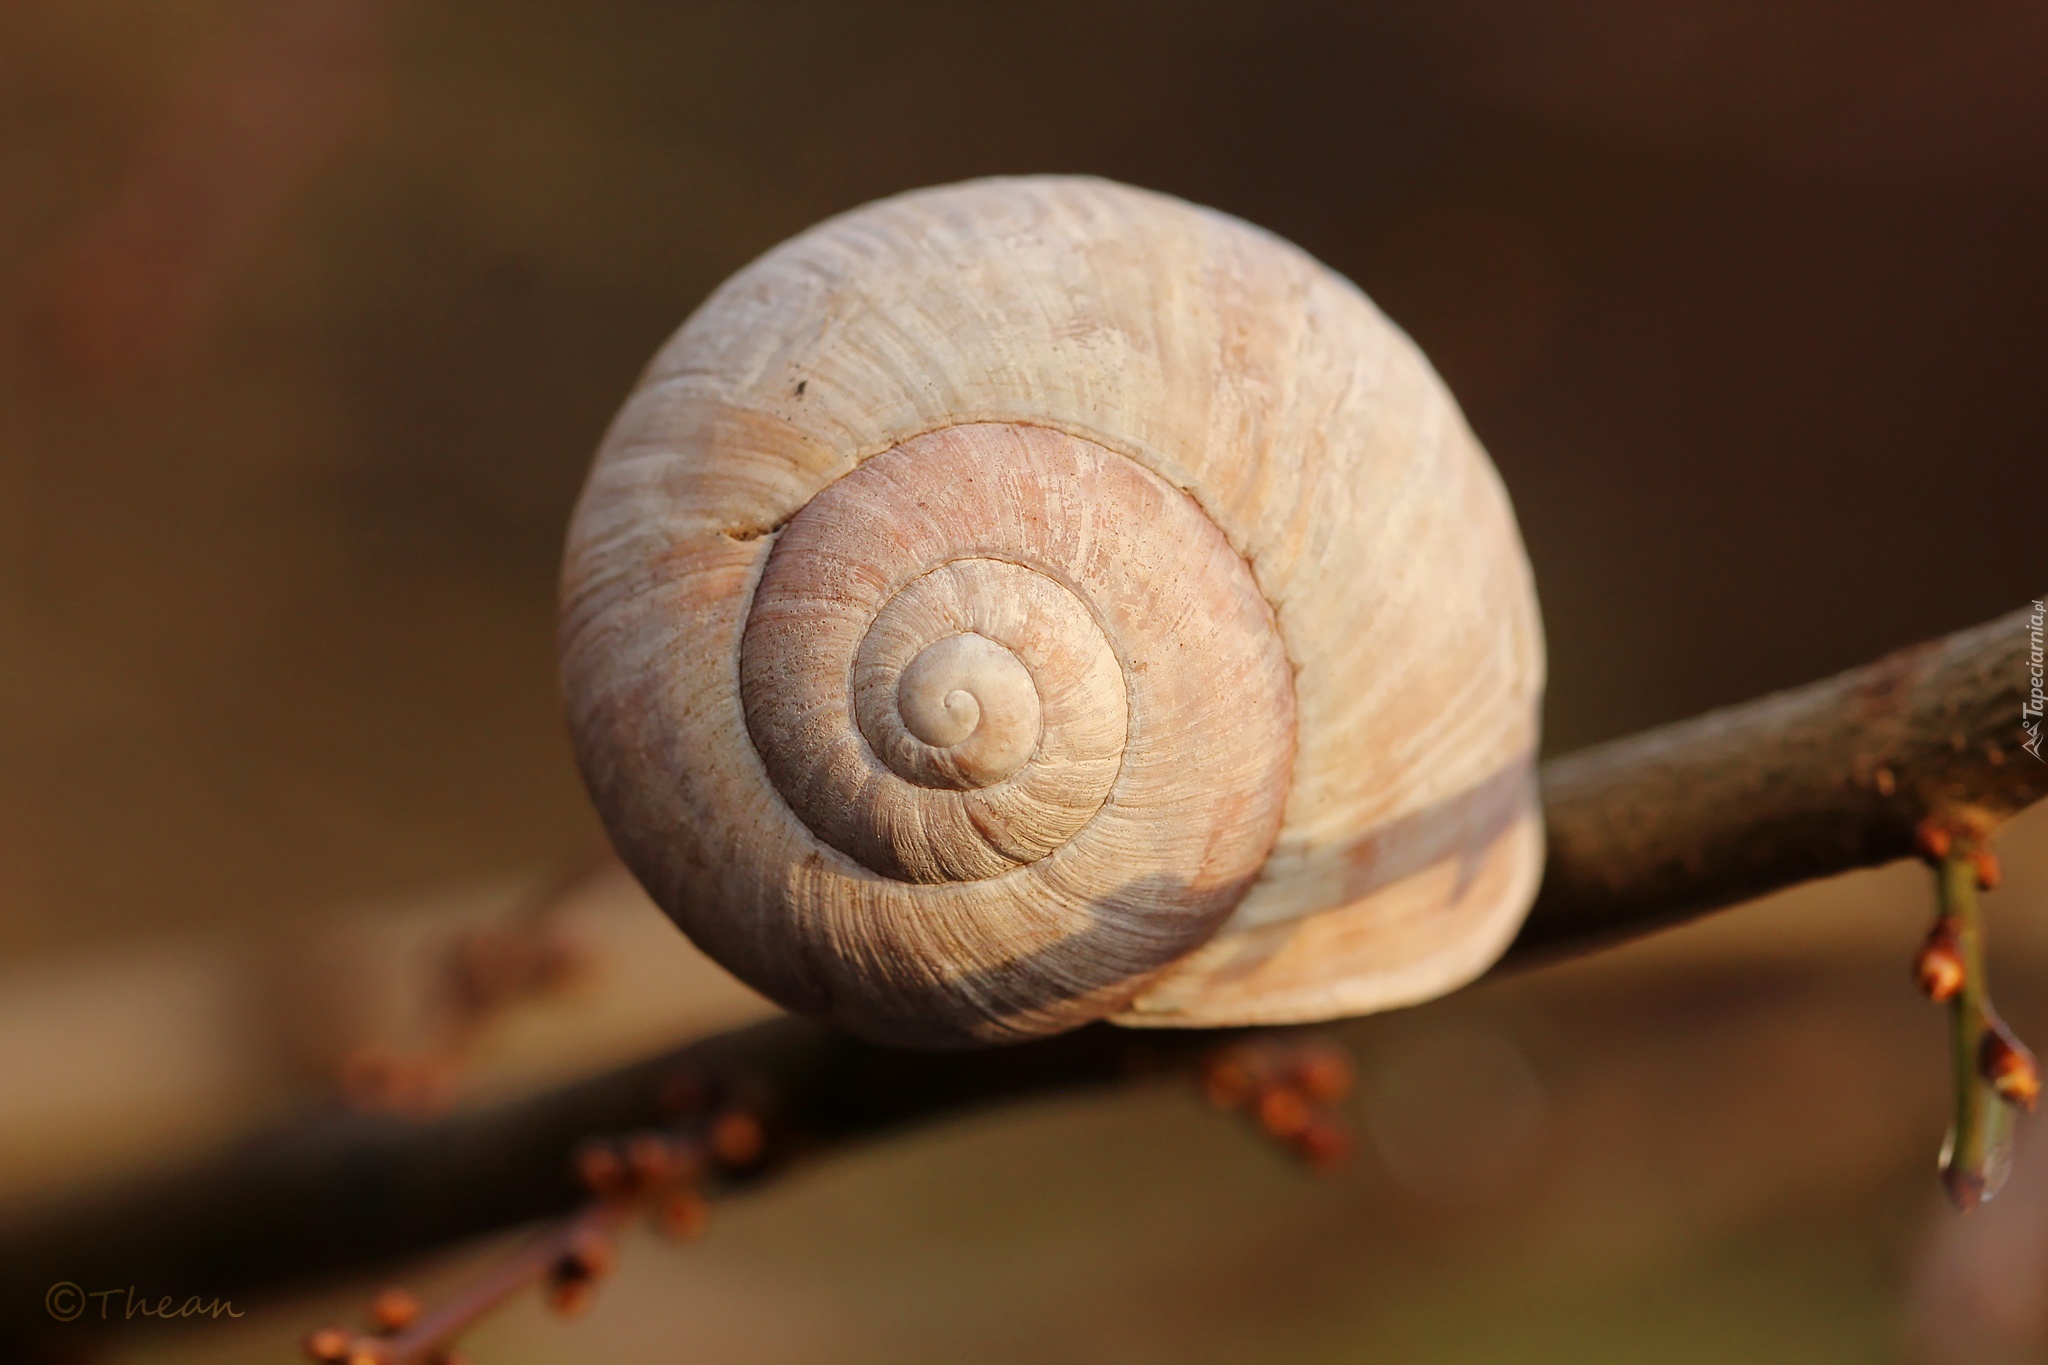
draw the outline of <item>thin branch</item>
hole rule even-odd
[[[713,1195],[769,1179],[799,1162],[946,1115],[1026,1098],[1124,1085],[1140,1077],[1185,1073],[1234,1032],[1085,1030],[1020,1046],[978,1053],[911,1053],[865,1044],[798,1019],[781,1019],[696,1041],[660,1057],[497,1108],[419,1124],[379,1115],[326,1114],[193,1169],[85,1205],[60,1208],[0,1231],[0,1279],[25,1286],[67,1278],[90,1288],[171,1280],[221,1294],[367,1268],[573,1208],[585,1198],[569,1167],[580,1138],[670,1124],[691,1113],[744,1112],[759,1119],[764,1144],[757,1160],[706,1188]],[[2048,794],[2048,766],[2019,750],[2032,617],[2024,611],[1806,688],[1762,699],[1553,762],[1543,770],[1551,868],[1514,958],[1583,949],[1819,876],[1910,856],[1921,818],[1966,809],[1989,825]],[[34,1295],[14,1295],[0,1310],[0,1346],[48,1331]]]
[[[1981,626],[1903,650],[1832,678],[1585,750],[1545,764],[1541,773],[1548,834],[1547,869],[1538,899],[1510,954],[1510,961],[1624,939],[1811,879],[1913,856],[1918,823],[1969,807],[1992,825],[2048,795],[2048,764],[2022,749],[2032,650],[2039,647],[2037,608],[2029,607]]]
[[[595,1200],[494,1267],[459,1294],[414,1320],[409,1317],[414,1306],[408,1297],[401,1301],[406,1305],[388,1333],[369,1337],[334,1329],[316,1331],[306,1345],[314,1359],[346,1365],[406,1365],[438,1355],[461,1334],[517,1294],[560,1273],[565,1262],[579,1266],[583,1278],[569,1283],[578,1287],[600,1268],[591,1264],[609,1258],[611,1241],[636,1208],[632,1200]]]

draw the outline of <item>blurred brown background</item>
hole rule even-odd
[[[589,453],[643,360],[726,273],[817,218],[897,189],[994,172],[1088,171],[1175,193],[1274,228],[1359,282],[1436,360],[1507,479],[1532,553],[1550,637],[1552,753],[1800,681],[2007,610],[2048,587],[2048,7],[1887,3],[970,4],[15,1],[0,9],[0,1035],[10,1190],[45,1194],[300,1103],[337,1043],[403,1011],[405,954],[598,840],[558,726],[550,637],[558,540]],[[1334,1187],[1311,1184],[1177,1098],[1020,1116],[892,1149],[744,1207],[697,1250],[639,1254],[599,1320],[567,1329],[511,1320],[481,1360],[763,1359],[1852,1360],[1916,1351],[1911,1305],[1959,1274],[1928,1204],[1943,1101],[1939,1025],[1900,984],[1925,888],[1904,868],[1834,884],[1662,944],[1364,1027],[1372,1153]],[[595,980],[498,1049],[504,1087],[755,1009],[618,886],[591,920]],[[1444,1180],[1492,1193],[1445,1203],[1399,1153],[1456,1139],[1399,1137],[1403,1058],[1428,1045],[1515,1074],[1526,1113],[1452,1121],[1458,1098],[1416,1101],[1431,1122],[1532,1135],[1492,1191],[1485,1152]],[[134,1350],[270,1360],[318,1308],[275,1304],[267,1326],[216,1339],[160,1333]],[[2000,996],[2021,1024],[2048,972],[2048,933],[2012,926]],[[2005,917],[2048,894],[2039,820],[2015,830]],[[2038,1337],[2048,1248],[2032,1263],[2008,1339]],[[399,1000],[359,1018],[333,999]]]

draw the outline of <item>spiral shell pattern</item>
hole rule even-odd
[[[981,880],[1033,863],[1065,844],[1100,812],[1123,765],[1130,706],[1119,661],[1088,602],[1091,597],[1116,602],[1086,559],[1088,526],[1063,526],[1043,495],[1063,493],[1062,481],[1101,476],[1107,460],[1074,459],[1064,443],[1021,429],[1001,434],[1016,489],[1035,495],[1033,508],[1009,497],[953,432],[921,438],[935,453],[905,447],[871,461],[812,501],[781,536],[757,591],[742,650],[742,691],[751,735],[778,790],[813,832],[857,862],[888,877],[922,883]],[[905,517],[898,508],[928,506],[935,472],[949,489],[942,515]],[[1135,632],[1145,620],[1123,610],[1109,629]]]
[[[1202,943],[1255,875],[1277,830],[1293,748],[1292,681],[1271,612],[1246,565],[1191,500],[1130,460],[1085,440],[1030,425],[981,423],[931,431],[868,461],[812,498],[779,535],[754,594],[741,644],[740,689],[750,738],[775,789],[812,834],[869,874],[903,885],[888,893],[915,913],[941,914],[965,898],[982,936],[1035,932],[1013,901],[1057,906],[1075,885],[1093,890],[1044,968],[1058,967],[1063,995],[1108,964],[1118,987]],[[1127,916],[1142,929],[1104,929]]]
[[[1144,1025],[1279,1022],[1359,1012],[1431,996],[1474,976],[1504,947],[1533,892],[1543,849],[1533,773],[1543,649],[1525,558],[1499,481],[1428,364],[1356,289],[1285,243],[1224,215],[1101,181],[1034,177],[924,190],[856,210],[788,241],[725,283],[658,356],[608,434],[576,512],[563,571],[561,666],[578,760],[616,847],[651,895],[709,955],[779,1002],[883,1041],[942,1046],[1023,1038],[1106,1016]]]

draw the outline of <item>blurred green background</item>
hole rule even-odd
[[[725,274],[822,216],[903,188],[1001,171],[1095,172],[1216,205],[1290,237],[1363,286],[1436,361],[1507,479],[1535,564],[1552,656],[1546,744],[1553,753],[1800,681],[2010,609],[2047,587],[2048,11],[2039,5],[1569,0],[1546,4],[455,3],[451,0],[18,0],[0,7],[0,1150],[5,1198],[37,1200],[189,1151],[312,1102],[348,1041],[418,1027],[417,956],[599,840],[559,726],[551,660],[553,571],[568,507],[608,417],[653,349]],[[1931,1171],[1945,1106],[1940,1022],[1903,983],[1927,897],[1917,868],[1831,882],[1651,944],[1359,1026],[1361,1156],[1343,1176],[1313,1181],[1187,1096],[1164,1093],[991,1117],[845,1161],[726,1211],[697,1247],[635,1246],[591,1319],[564,1326],[522,1307],[478,1336],[478,1360],[1658,1361],[2048,1359],[2048,1193],[2027,1180],[1963,1233],[1936,1208]],[[584,918],[592,979],[508,1023],[464,1097],[474,1102],[757,1011],[624,886],[607,886]],[[2048,1035],[2048,837],[2039,814],[2008,837],[2011,885],[1994,898],[2000,998],[2017,1025]],[[123,1359],[289,1359],[294,1335],[362,1298],[356,1285],[207,1334],[134,1332]]]

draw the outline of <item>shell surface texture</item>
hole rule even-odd
[[[1543,853],[1534,771],[1543,670],[1542,630],[1525,555],[1500,479],[1419,350],[1352,285],[1282,240],[1220,213],[1097,179],[1030,176],[914,191],[831,219],[772,250],[721,286],[656,356],[604,440],[573,518],[563,572],[559,649],[572,741],[618,853],[698,946],[773,1000],[882,1042],[941,1047],[1018,1040],[1104,1018],[1157,1027],[1297,1022],[1412,1004],[1470,981],[1501,953],[1533,898]]]

